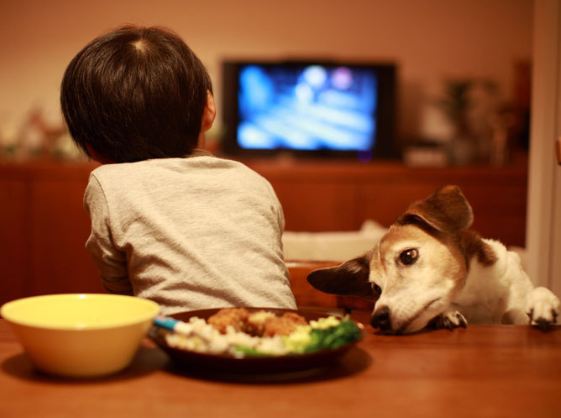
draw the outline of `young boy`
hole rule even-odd
[[[86,244],[99,270],[105,289],[109,292],[134,295],[156,301],[164,314],[196,309],[236,306],[296,308],[283,256],[281,238],[284,227],[282,208],[270,184],[263,178],[240,163],[218,158],[203,150],[205,132],[212,126],[216,114],[210,79],[202,63],[179,37],[168,29],[127,26],[95,39],[76,55],[65,72],[61,87],[61,107],[73,140],[87,155],[104,164],[91,173],[84,199],[85,208],[91,219],[91,234]]]

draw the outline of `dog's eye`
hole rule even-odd
[[[418,257],[418,251],[415,249],[409,249],[402,252],[399,257],[401,262],[405,265],[411,265],[415,263]]]
[[[374,292],[375,293],[379,295],[381,295],[382,291],[382,289],[377,284],[373,283],[372,284],[372,288]]]

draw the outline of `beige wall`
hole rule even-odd
[[[58,90],[61,77],[66,65],[77,51],[95,36],[122,23],[155,24],[167,26],[177,31],[198,54],[214,77],[217,99],[220,103],[220,61],[225,57],[326,57],[371,60],[395,60],[400,66],[399,125],[398,132],[406,136],[415,136],[421,125],[423,105],[441,77],[452,76],[492,77],[497,80],[505,93],[509,96],[513,80],[513,65],[516,60],[530,58],[532,53],[532,18],[533,2],[529,0],[211,0],[47,0],[0,0],[0,130],[15,124],[33,106],[42,106],[50,119],[59,120]]]

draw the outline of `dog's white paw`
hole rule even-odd
[[[449,311],[451,312],[446,312],[433,319],[432,324],[436,329],[440,329],[445,328],[451,330],[460,327],[467,328],[467,321],[461,313],[457,311]]]
[[[525,311],[530,319],[530,324],[545,330],[551,325],[555,324],[561,308],[561,302],[549,289],[542,287],[537,287],[528,295],[526,307]]]

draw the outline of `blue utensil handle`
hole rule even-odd
[[[154,320],[154,324],[162,328],[168,329],[173,331],[175,327],[179,321],[173,318],[161,316],[157,316]]]

